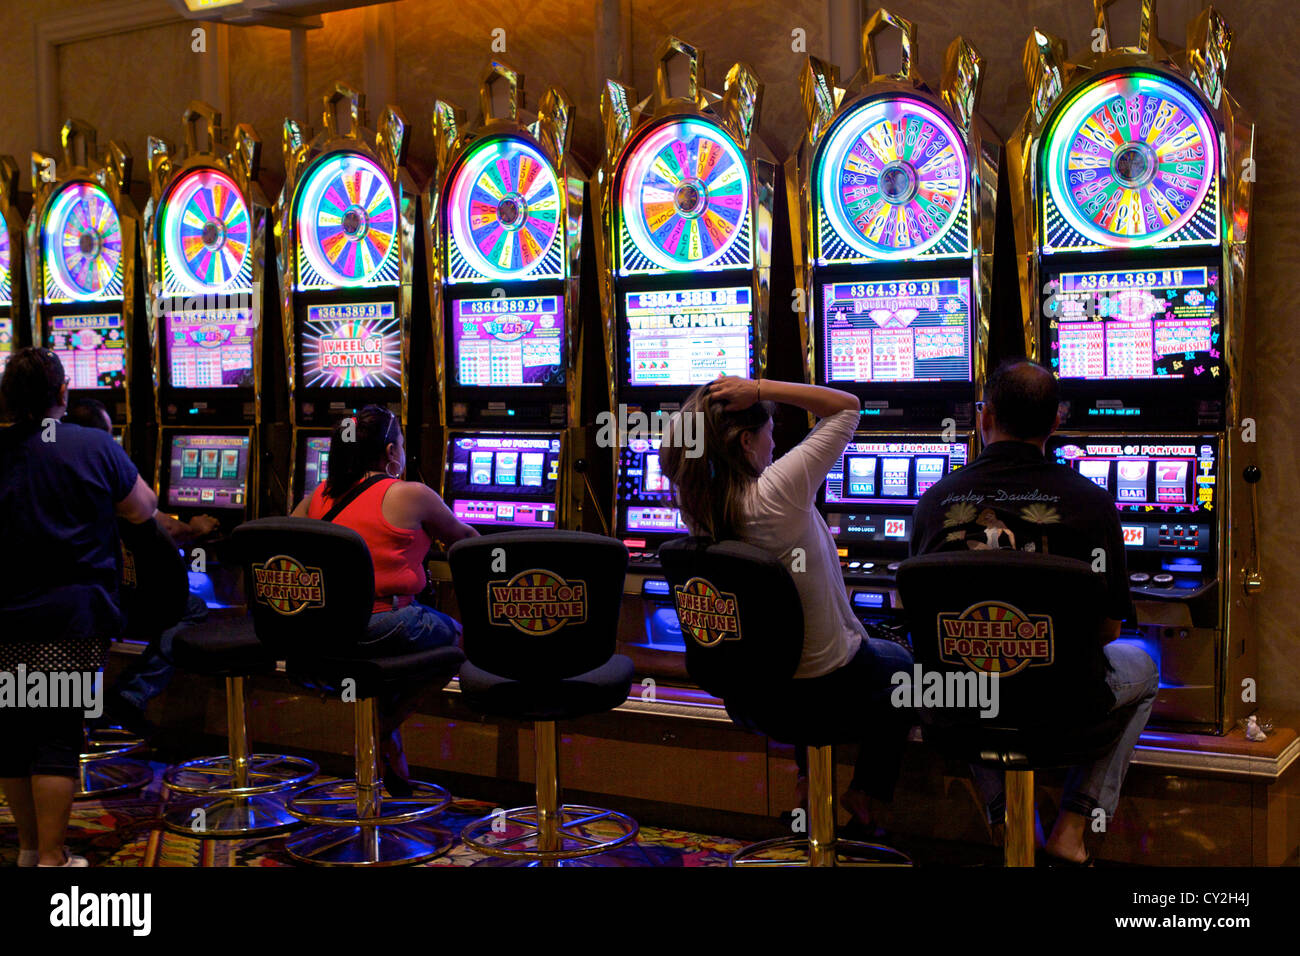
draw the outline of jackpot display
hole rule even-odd
[[[64,154],[58,159],[33,152],[33,205],[27,222],[26,249],[32,343],[56,351],[68,375],[71,401],[93,396],[104,403],[116,430],[130,426],[145,378],[132,375],[136,282],[136,255],[141,220],[129,196],[132,163],[129,152],[115,141],[100,153],[94,128],[70,119],[59,132]],[[135,440],[125,434],[123,446],[135,451]]]
[[[395,107],[386,108],[375,131],[368,129],[364,94],[337,82],[324,100],[323,130],[310,141],[297,121],[286,119],[284,145],[287,177],[275,213],[292,426],[326,428],[369,403],[387,406],[407,424],[413,372],[409,362],[412,271],[417,194],[402,161],[410,128]]]
[[[787,163],[787,188],[796,253],[798,291],[812,307],[802,313],[799,327],[807,380],[853,392],[863,401],[862,429],[939,429],[948,418],[964,430],[973,426],[974,403],[986,360],[991,312],[991,266],[1001,143],[976,112],[983,64],[978,52],[959,36],[948,48],[943,82],[933,90],[918,73],[910,54],[916,30],[910,22],[880,10],[863,29],[868,65],[843,89],[835,67],[811,56],[801,79],[808,122],[799,147]],[[876,72],[875,37],[886,29],[896,29],[903,46],[900,70],[889,75]]]
[[[1121,640],[1140,645],[1158,664],[1162,681],[1151,722],[1222,734],[1244,708],[1236,689],[1255,669],[1254,596],[1262,585],[1255,539],[1255,446],[1242,440],[1242,373],[1250,213],[1253,125],[1223,85],[1232,33],[1217,11],[1205,10],[1189,25],[1187,49],[1171,50],[1155,34],[1152,0],[1143,0],[1137,45],[1112,48],[1108,11],[1099,6],[1100,40],[1078,59],[1066,60],[1061,40],[1039,32],[1026,45],[1025,67],[1032,105],[1016,133],[1010,164],[1027,354],[1059,376],[1063,429],[1049,441],[1048,454],[1108,492],[1119,510],[1136,619],[1125,622]],[[1241,529],[1242,543],[1229,540],[1233,529]]]

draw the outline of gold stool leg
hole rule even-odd
[[[1004,859],[1006,867],[1032,867],[1034,863],[1034,772],[1030,771],[1007,771],[1005,775],[1005,830]]]
[[[558,830],[559,804],[558,749],[556,734],[556,725],[554,721],[535,721],[534,725],[535,741],[535,780],[537,807],[537,849],[548,853],[560,849]],[[555,861],[543,857],[542,865],[554,865]]]
[[[827,746],[808,747],[809,789],[809,866],[836,866],[835,800],[833,747]]]
[[[241,789],[248,787],[249,761],[249,746],[247,729],[244,686],[244,678],[240,676],[226,677],[227,726],[230,763],[233,780],[233,787]]]
[[[367,698],[357,703],[355,727],[356,806],[359,819],[379,817],[381,809],[380,777],[378,769],[377,739],[378,729],[377,702],[375,698]],[[362,834],[368,859],[379,860],[379,835],[376,828],[362,826]]]

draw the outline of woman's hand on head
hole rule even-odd
[[[706,394],[710,402],[721,403],[724,411],[741,411],[754,405],[759,399],[759,386],[757,381],[733,376],[720,376],[707,386]]]

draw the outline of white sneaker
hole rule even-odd
[[[69,853],[65,846],[64,850],[65,862],[57,865],[37,864],[38,867],[54,868],[59,867],[89,867],[88,860],[83,857]]]

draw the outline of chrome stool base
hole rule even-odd
[[[783,837],[755,843],[733,854],[728,863],[729,867],[746,866],[813,866],[810,840],[800,837]],[[885,846],[855,841],[836,840],[828,848],[827,858],[832,861],[824,865],[840,867],[855,866],[886,867],[910,867],[914,861],[899,851]]]
[[[120,727],[110,727],[87,731],[84,736],[85,746],[79,758],[78,789],[74,799],[90,798],[142,788],[153,781],[153,769],[147,764],[137,760],[121,759],[127,755],[138,753],[144,749],[145,740],[137,735]]]
[[[302,863],[329,866],[396,866],[422,862],[445,854],[454,843],[454,835],[446,830],[421,821],[402,825],[364,826],[313,826],[296,833],[286,841],[285,848],[290,857]]]
[[[300,822],[288,812],[282,795],[250,795],[214,794],[208,797],[170,801],[163,807],[162,824],[170,831],[198,839],[211,838],[249,837],[276,833],[298,826]]]
[[[580,805],[564,805],[557,809],[552,848],[545,848],[536,806],[516,808],[499,812],[472,822],[463,829],[461,836],[463,842],[479,852],[492,856],[533,863],[567,862],[628,846],[636,837],[640,828],[635,820],[621,812]]]
[[[409,797],[393,797],[383,790],[378,812],[372,815],[362,813],[358,808],[359,802],[364,803],[364,795],[359,798],[357,782],[351,779],[320,784],[295,792],[287,802],[287,810],[298,820],[310,824],[336,828],[341,826],[388,827],[417,822],[440,812],[450,804],[451,796],[444,787],[412,780],[413,795]]]

